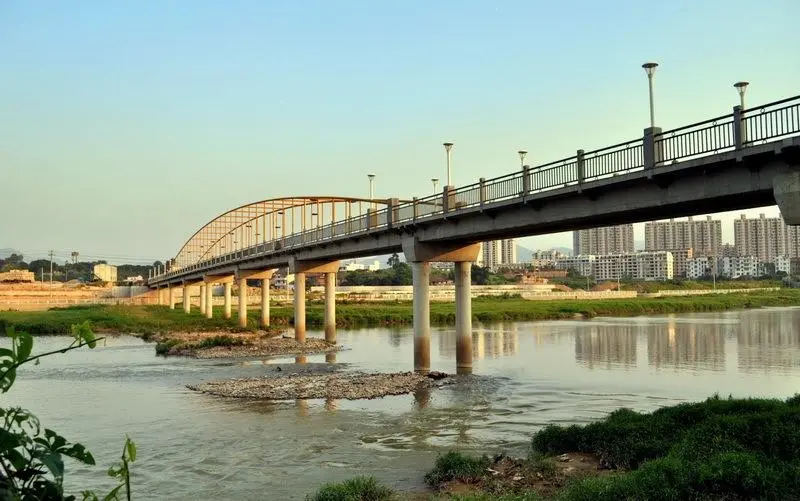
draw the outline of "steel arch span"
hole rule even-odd
[[[228,211],[211,220],[194,233],[181,248],[171,264],[171,269],[176,270],[212,258],[227,255],[253,246],[265,244],[278,244],[292,234],[332,225],[337,222],[367,214],[370,209],[383,208],[388,204],[387,200],[329,196],[295,196],[269,199],[243,205]]]

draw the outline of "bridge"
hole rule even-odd
[[[148,284],[158,290],[159,303],[175,307],[177,288],[182,288],[184,310],[189,313],[191,288],[200,287],[200,310],[211,318],[212,284],[225,284],[224,315],[230,319],[232,284],[238,285],[238,322],[244,327],[247,318],[246,279],[261,279],[261,325],[269,325],[269,279],[277,268],[287,267],[295,275],[294,312],[295,339],[305,341],[305,275],[320,272],[325,276],[325,339],[335,343],[335,276],[340,260],[402,251],[413,270],[414,368],[422,372],[430,369],[429,262],[455,262],[457,368],[464,373],[472,369],[471,270],[482,241],[749,208],[777,203],[787,224],[800,225],[800,95],[752,108],[733,107],[733,113],[666,131],[656,127],[644,128],[643,137],[592,151],[577,150],[575,155],[550,163],[525,167],[515,172],[460,187],[445,186],[441,193],[409,200],[311,196],[271,199],[248,204],[222,214],[194,233],[166,268],[154,270]]]

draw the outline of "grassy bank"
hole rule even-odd
[[[374,482],[349,483],[346,489],[337,490],[330,485],[325,487],[327,493],[346,493],[349,497],[331,495],[308,498],[335,501],[349,499],[439,499],[523,501],[545,499],[564,501],[666,500],[681,499],[714,500],[739,500],[752,499],[779,500],[800,498],[800,395],[784,401],[767,399],[729,399],[711,398],[704,402],[676,405],[645,414],[621,408],[603,420],[584,426],[550,426],[533,435],[530,457],[519,462],[520,468],[513,471],[513,482],[503,482],[503,473],[487,458],[476,458],[453,452],[440,456],[425,479],[438,493],[430,496],[408,495],[383,490]],[[603,468],[558,468],[559,454],[576,452],[596,457]],[[368,496],[359,496],[358,486],[369,486]]]
[[[545,320],[550,319],[568,319],[577,317],[657,315],[671,313],[704,312],[776,306],[800,305],[800,289],[785,289],[778,291],[679,297],[596,300],[529,301],[518,298],[477,297],[472,300],[473,319],[481,322]],[[89,320],[95,330],[147,334],[162,332],[208,330],[235,330],[235,319],[227,320],[222,317],[222,307],[215,307],[213,319],[205,319],[195,307],[191,315],[185,315],[179,307],[172,311],[162,306],[130,306],[97,305],[53,309],[41,312],[0,312],[0,323],[8,323],[33,334],[68,334],[70,325]],[[410,302],[353,303],[341,302],[336,307],[337,324],[342,327],[397,325],[410,325],[412,321],[412,306]],[[441,325],[455,324],[455,305],[451,303],[431,303],[431,323]],[[292,308],[284,306],[271,308],[272,325],[290,325],[293,318]],[[307,306],[307,326],[322,327],[324,313],[322,304],[312,303]],[[256,329],[260,314],[258,309],[250,308],[247,328]]]

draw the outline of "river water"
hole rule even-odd
[[[185,385],[211,379],[262,375],[265,364],[294,364],[294,358],[227,361],[156,357],[153,345],[129,336],[110,337],[102,347],[47,358],[38,366],[24,367],[5,403],[28,407],[49,427],[88,446],[100,466],[88,468],[68,463],[67,485],[77,492],[78,487],[109,488],[104,470],[119,457],[126,432],[136,441],[139,452],[134,478],[135,499],[195,500],[200,499],[301,499],[323,483],[368,473],[397,488],[423,490],[422,478],[440,452],[455,448],[463,451],[525,453],[532,433],[547,423],[582,423],[597,419],[622,405],[641,411],[713,395],[789,397],[800,390],[800,308],[775,308],[751,311],[655,317],[609,318],[576,321],[522,322],[474,326],[474,375],[459,377],[457,384],[425,394],[391,397],[369,401],[333,401],[249,402],[197,394],[185,389]],[[409,370],[413,362],[413,335],[410,328],[390,329],[339,330],[337,339],[348,348],[335,356],[348,370],[387,371]],[[455,372],[455,334],[453,328],[433,328],[431,352],[432,369]],[[65,346],[68,337],[37,338],[35,352]],[[325,363],[325,356],[308,356],[308,363]]]

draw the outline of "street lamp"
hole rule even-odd
[[[451,158],[450,153],[454,143],[446,142],[443,145],[445,149],[446,153],[447,176],[446,178],[448,187],[451,186]]]
[[[526,156],[528,152],[524,150],[520,150],[517,152],[519,156],[521,168],[524,168],[524,161]]]
[[[438,178],[432,178],[431,181],[433,185],[433,192],[436,193],[439,180]]]
[[[654,122],[654,114],[653,91],[653,78],[655,71],[658,66],[658,63],[652,62],[648,62],[642,65],[645,70],[648,78],[649,92],[650,116],[650,124],[651,128],[655,127]]]
[[[369,179],[369,187],[370,185],[369,192],[369,199],[373,201],[374,195],[373,189],[375,174],[368,174],[367,176]]]
[[[737,90],[739,94],[740,98],[740,107],[743,112],[745,108],[745,102],[744,98],[747,87],[750,83],[746,81],[739,81],[734,84],[734,86]]]

